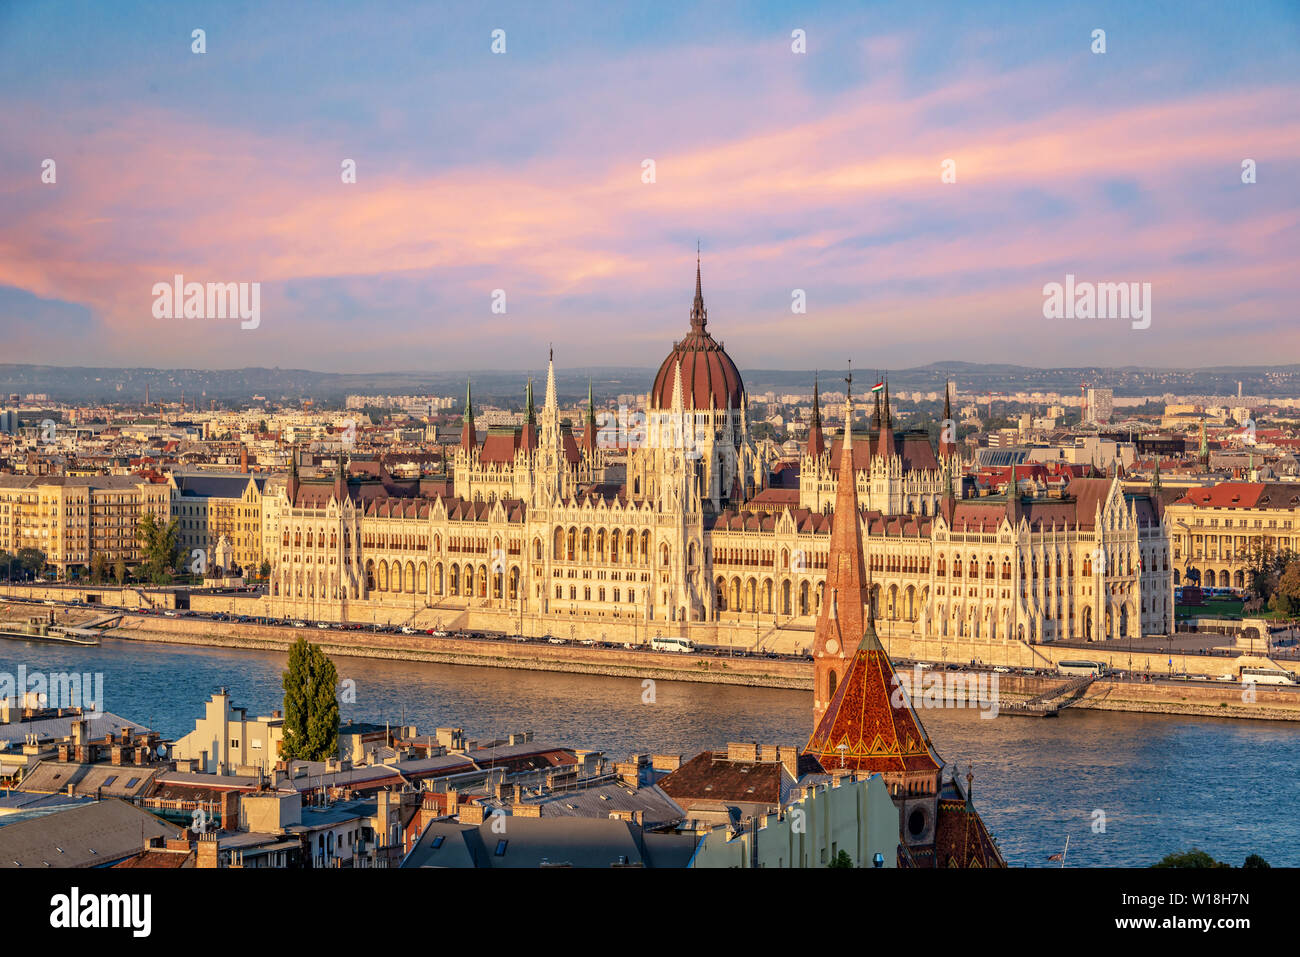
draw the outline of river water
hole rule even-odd
[[[978,710],[928,710],[921,715],[941,756],[965,770],[973,764],[975,802],[1013,865],[1041,866],[1069,840],[1068,866],[1143,866],[1194,845],[1238,867],[1248,853],[1259,853],[1274,866],[1300,866],[1300,825],[1294,812],[1300,787],[1300,728],[1291,723],[1066,710],[1057,719],[981,718]],[[342,705],[343,720],[416,724],[422,732],[440,726],[462,727],[468,737],[486,740],[531,730],[537,741],[604,751],[617,759],[635,751],[691,755],[735,741],[804,745],[811,730],[811,694],[806,692],[659,681],[650,695],[638,679],[336,657],[340,679],[355,681],[355,704]],[[105,639],[100,647],[0,641],[0,671],[103,673],[104,708],[175,738],[191,731],[212,691],[225,685],[238,705],[259,716],[281,707],[284,653],[136,643]]]

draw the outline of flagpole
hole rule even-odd
[[[1061,867],[1064,868],[1065,864],[1066,857],[1068,854],[1068,850],[1070,837],[1067,832],[1067,837],[1064,850],[1062,854],[1061,863]]]

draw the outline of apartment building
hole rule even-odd
[[[144,558],[136,534],[137,524],[148,513],[164,525],[170,520],[170,491],[167,485],[138,476],[0,476],[0,549],[13,553],[28,547],[40,549],[62,578],[73,568],[87,569],[96,554],[103,554],[111,564],[119,559],[133,565]]]
[[[210,566],[217,563],[217,547],[223,537],[230,543],[233,563],[249,575],[256,574],[263,560],[262,533],[262,502],[267,476],[242,473],[176,473],[169,477],[172,515],[178,519],[178,541],[183,553],[188,556],[196,549],[203,551]]]

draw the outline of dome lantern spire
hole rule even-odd
[[[697,239],[697,269],[695,293],[690,319],[692,331],[702,333],[705,329],[707,321],[707,312],[704,306],[702,291],[699,244]]]

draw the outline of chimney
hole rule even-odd
[[[200,834],[196,845],[197,851],[195,868],[215,869],[219,867],[218,843],[216,834],[210,833]]]
[[[221,827],[225,830],[239,830],[240,818],[241,796],[239,791],[226,791],[221,794]]]
[[[679,753],[678,755],[653,755],[651,765],[654,770],[669,771],[674,771],[681,767],[682,757]]]
[[[733,761],[741,761],[754,762],[758,760],[758,751],[756,743],[745,743],[729,742],[727,748],[727,759]]]
[[[459,806],[459,819],[461,823],[478,825],[482,823],[484,819],[484,806],[474,803]]]
[[[778,759],[783,765],[792,778],[797,780],[799,776],[798,771],[798,760],[799,752],[796,747],[787,746],[777,747]]]
[[[616,762],[615,766],[615,770],[621,782],[626,785],[635,790],[639,785],[639,762],[635,761],[630,761],[626,762]]]

